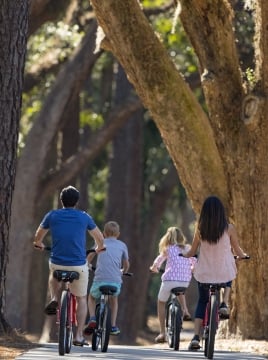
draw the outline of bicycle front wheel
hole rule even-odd
[[[174,333],[173,322],[174,324],[173,320],[172,307],[172,303],[170,303],[167,305],[166,312],[166,331],[168,344],[170,348],[173,348],[174,344],[173,331]]]
[[[215,339],[217,327],[217,302],[216,295],[212,294],[211,297],[210,317],[209,322],[209,328],[207,349],[207,358],[209,359],[213,359],[214,349],[215,343]]]
[[[96,318],[96,329],[94,329],[92,336],[92,350],[97,352],[100,341],[100,337],[101,331],[99,323],[100,315],[100,306],[98,303],[96,306],[96,312],[95,310]]]
[[[102,329],[101,336],[101,350],[102,352],[106,352],[108,348],[109,341],[111,329],[111,314],[110,309],[107,303],[106,304],[102,314],[100,314],[101,328]]]
[[[59,355],[64,355],[66,350],[66,338],[67,322],[68,302],[68,292],[65,290],[63,290],[61,298],[60,315],[59,331],[58,340],[58,347]]]

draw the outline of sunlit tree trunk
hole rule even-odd
[[[133,84],[145,107],[149,109],[160,132],[180,176],[182,182],[197,214],[205,197],[211,194],[217,194],[224,203],[231,221],[237,226],[241,247],[252,256],[251,261],[240,264],[238,277],[234,282],[234,293],[230,323],[230,331],[240,333],[245,337],[267,338],[268,308],[266,300],[268,295],[267,242],[268,231],[267,226],[268,180],[267,145],[268,130],[267,113],[267,99],[268,49],[267,42],[268,2],[258,1],[254,2],[255,40],[255,62],[254,81],[246,81],[241,70],[237,50],[233,22],[233,14],[230,2],[226,0],[180,0],[181,9],[180,18],[199,61],[199,69],[208,115],[203,109],[175,67],[165,48],[154,33],[138,2],[134,0],[91,0],[97,19],[106,36],[102,46],[112,51],[122,65],[129,79]]]

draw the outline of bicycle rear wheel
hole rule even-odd
[[[61,298],[60,315],[59,331],[58,340],[58,347],[59,355],[64,355],[66,350],[66,341],[67,327],[67,323],[68,303],[68,295],[66,290],[63,290]]]
[[[65,351],[66,353],[70,353],[72,347],[73,337],[73,325],[71,316],[72,317],[73,317],[76,310],[76,304],[74,296],[69,292],[68,294],[68,298],[67,305],[68,303],[67,309],[67,313],[66,332],[66,336]],[[72,316],[71,314],[72,312]]]
[[[216,295],[214,294],[212,295],[211,296],[211,304],[210,311],[209,328],[208,338],[207,349],[207,353],[206,355],[208,359],[213,359],[214,349],[216,332],[217,328],[217,302]]]
[[[93,351],[97,351],[100,343],[100,334],[101,332],[99,328],[99,322],[100,306],[98,303],[96,306],[96,312],[95,310],[96,318],[96,329],[94,329],[92,336],[92,349]]]
[[[173,347],[175,351],[179,350],[180,340],[180,336],[182,325],[182,314],[179,307],[177,306],[174,307],[173,322]]]
[[[106,304],[103,312],[100,316],[101,326],[102,331],[101,334],[101,350],[102,352],[106,352],[108,348],[109,341],[111,329],[111,314],[110,309],[107,303]]]
[[[174,332],[173,325],[174,321],[173,323],[172,305],[172,304],[173,303],[169,303],[167,304],[166,313],[166,331],[168,344],[170,348],[173,348],[174,343],[173,332]]]

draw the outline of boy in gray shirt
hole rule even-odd
[[[108,221],[104,227],[104,246],[106,250],[98,254],[94,279],[90,289],[90,293],[88,297],[88,306],[90,318],[87,327],[83,330],[86,335],[91,334],[93,329],[96,328],[96,320],[95,313],[96,299],[100,298],[101,295],[99,287],[105,285],[111,285],[117,288],[117,290],[112,297],[110,295],[111,319],[111,323],[112,327],[111,332],[112,335],[117,335],[121,332],[116,323],[118,308],[118,296],[120,293],[122,281],[122,273],[127,272],[129,268],[128,248],[125,243],[118,239],[120,232],[119,224],[114,221]],[[89,254],[88,260],[92,260]]]

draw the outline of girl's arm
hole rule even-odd
[[[233,250],[235,254],[236,255],[237,255],[241,258],[243,258],[248,255],[247,254],[243,252],[244,251],[240,248],[238,238],[237,232],[235,227],[233,224],[229,224],[228,229],[228,231],[230,238],[231,245]]]
[[[163,262],[165,261],[167,257],[165,253],[162,253],[158,255],[154,261],[152,266],[150,266],[150,270],[154,272],[158,272],[158,270]]]

